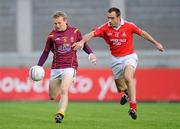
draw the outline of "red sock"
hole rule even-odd
[[[137,110],[137,107],[136,102],[134,102],[130,101],[130,108],[132,108],[136,110]]]

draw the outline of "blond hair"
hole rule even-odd
[[[64,17],[62,18],[67,19],[67,16],[65,12],[61,11],[56,11],[52,16],[53,18]]]

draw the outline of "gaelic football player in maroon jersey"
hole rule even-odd
[[[111,52],[112,58],[112,70],[113,72],[116,85],[119,92],[123,92],[125,93],[122,97],[120,101],[121,105],[124,105],[129,99],[130,107],[130,108],[128,112],[132,119],[136,119],[137,117],[136,96],[136,81],[134,77],[135,72],[138,61],[138,59],[137,55],[134,50],[133,41],[133,34],[136,34],[151,42],[160,51],[164,51],[164,49],[161,43],[157,42],[152,36],[145,31],[141,29],[131,22],[126,21],[120,17],[120,10],[117,8],[112,7],[108,11],[107,16],[108,22],[105,23],[93,31],[85,35],[81,41],[73,44],[74,49],[81,48],[83,47],[85,42],[89,41],[91,38],[96,37],[100,37],[104,39],[109,46]]]
[[[81,32],[77,28],[70,26],[67,22],[67,16],[64,12],[60,11],[57,11],[57,12],[53,14],[53,18],[54,28],[49,34],[46,43],[44,50],[39,60],[38,65],[42,67],[48,57],[50,50],[53,54],[53,60],[50,73],[49,95],[49,96],[51,100],[57,99],[55,98],[59,95],[60,95],[59,108],[56,115],[55,116],[55,120],[57,123],[61,123],[65,115],[65,113],[68,103],[68,89],[73,83],[78,65],[76,52],[77,51],[72,48],[73,43],[80,41],[82,39]],[[92,63],[96,63],[96,57],[93,53],[89,46],[86,43],[83,48],[84,51],[88,54],[89,54],[89,58]]]

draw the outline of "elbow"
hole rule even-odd
[[[142,29],[141,37],[145,38],[146,40],[147,38],[147,32],[143,30]]]

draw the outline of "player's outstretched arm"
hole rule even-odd
[[[94,31],[90,31],[92,32],[85,34],[83,38],[84,42],[87,42],[91,40],[94,36]]]
[[[84,45],[84,43],[89,41],[90,39],[94,37],[94,31],[91,32],[84,35],[82,40],[78,42],[74,43],[72,47],[75,49],[73,50],[82,49],[83,49]]]
[[[162,44],[157,41],[149,34],[145,31],[143,29],[141,36],[142,37],[147,40],[149,41],[156,46],[157,49],[162,52],[164,51],[164,49],[162,45]]]

